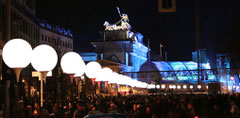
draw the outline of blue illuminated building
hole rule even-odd
[[[176,83],[185,83],[183,82],[190,83],[197,83],[198,81],[197,63],[193,61],[151,61],[153,62],[149,62],[148,61],[148,65],[150,65],[149,63],[152,63],[150,67],[145,64],[143,64],[139,71],[139,72],[143,72],[143,73],[147,71],[158,74],[157,73],[159,72],[161,76],[160,80],[158,81],[161,83],[171,83],[169,82]],[[217,81],[215,76],[214,76],[212,71],[210,70],[211,68],[209,63],[201,63],[200,65],[203,70],[204,70],[201,75],[201,78],[202,82],[206,83],[209,82],[215,82]]]
[[[200,51],[200,72],[198,72],[198,65],[196,61],[196,52],[192,52],[193,60],[185,61],[152,61],[148,55],[150,49],[141,42],[143,37],[143,36],[138,34],[141,39],[139,40],[135,40],[129,39],[125,37],[124,31],[120,31],[107,31],[102,41],[92,42],[92,44],[95,48],[95,52],[87,53],[80,53],[80,54],[85,62],[93,61],[97,61],[104,67],[109,67],[114,71],[128,76],[134,79],[145,82],[149,84],[162,85],[166,85],[165,91],[187,92],[196,91],[200,91],[204,92],[208,91],[208,86],[211,86],[216,83],[220,86],[217,92],[221,91],[223,93],[229,92],[231,90],[235,91],[239,91],[239,81],[237,81],[237,76],[235,80],[231,80],[231,75],[226,71],[230,71],[230,57],[226,56],[217,55],[217,69],[212,69],[208,60],[206,56],[206,50],[202,49]],[[182,89],[173,89],[174,86],[180,88],[184,86],[188,88]],[[200,85],[202,89],[197,88]],[[190,88],[191,85],[194,88]],[[231,87],[233,89],[228,89]]]
[[[187,92],[198,91],[204,92],[208,91],[208,84],[212,90],[217,88],[215,92],[224,91],[221,89],[227,86],[227,91],[229,87],[239,89],[239,82],[234,80],[230,81],[230,75],[225,70],[230,70],[230,60],[226,57],[219,57],[217,61],[218,65],[218,69],[212,69],[208,59],[207,54],[205,49],[199,49],[199,67],[198,69],[197,57],[197,53],[196,51],[192,53],[192,60],[186,61],[162,61],[159,55],[159,61],[151,61],[150,56],[150,47],[145,46],[143,42],[144,36],[138,32],[131,32],[130,29],[113,29],[117,27],[106,26],[106,28],[102,34],[101,41],[91,43],[95,48],[95,52],[89,53],[80,53],[80,54],[85,62],[92,61],[97,61],[104,67],[109,67],[114,71],[128,76],[134,79],[145,82],[149,84],[162,85],[166,87],[160,89],[167,91],[174,91]],[[221,68],[226,68],[224,70]]]
[[[155,83],[159,84],[164,83],[197,83],[198,81],[197,63],[193,61],[152,61],[148,60],[148,51],[151,50],[142,43],[143,42],[134,41],[130,39],[121,39],[117,37],[111,38],[111,36],[120,36],[116,34],[113,34],[118,32],[113,30],[111,35],[108,30],[107,35],[103,41],[96,42],[92,42],[92,44],[95,48],[95,53],[80,53],[84,61],[94,61],[94,58],[100,62],[105,60],[111,61],[120,65],[124,65],[123,69],[118,69],[117,72],[125,74],[130,76],[135,79],[149,83]],[[216,82],[217,80],[212,71],[209,63],[205,61],[205,63],[201,63],[200,65],[203,70],[201,74],[201,82],[205,83],[212,82]],[[124,34],[121,30],[119,34]],[[143,36],[140,34],[142,41]],[[106,61],[104,62],[106,65]]]

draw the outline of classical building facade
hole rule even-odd
[[[10,29],[11,33],[10,34],[10,38],[20,38],[24,39],[29,42],[32,46],[33,48],[38,45],[41,44],[45,43],[50,45],[54,47],[56,50],[60,49],[60,51],[64,51],[64,52],[73,50],[73,42],[72,35],[70,31],[58,26],[53,26],[49,24],[45,21],[40,20],[36,17],[35,10],[35,0],[10,0],[10,5],[9,7],[6,3],[7,0],[0,0],[0,40],[4,42],[6,35],[4,30],[6,29],[6,25],[9,21],[10,23]],[[8,14],[10,14],[10,21],[6,20],[7,13]],[[11,7],[10,11],[6,8]]]
[[[125,65],[126,67],[119,72],[137,72],[140,68],[140,67],[147,59],[147,54],[148,48],[141,43],[136,41],[105,41],[103,42],[95,42],[91,43],[96,47],[96,50],[95,50],[99,58],[97,59],[103,59],[115,62],[121,64]]]
[[[51,26],[46,23],[40,22],[39,21],[40,28],[39,32],[40,36],[39,42],[37,43],[42,44],[47,44],[53,47],[57,52],[59,57],[60,57],[67,52],[73,51],[73,41],[72,36],[70,32],[70,30],[68,30],[68,32],[59,28],[58,26]]]
[[[73,51],[73,37],[70,30],[65,30],[63,27],[50,25],[45,21],[41,20],[36,17],[36,11],[35,7],[36,3],[35,0],[0,0],[0,56],[2,51],[4,44],[9,40],[13,38],[21,38],[29,42],[33,49],[37,46],[41,44],[46,44],[50,45],[55,49],[58,54],[59,60],[64,53],[71,51]],[[34,71],[31,65],[27,66],[21,73],[20,79],[22,82],[21,87],[23,83],[25,88],[20,88],[19,98],[24,97],[34,96],[39,94],[38,89],[38,82],[36,78],[32,77],[32,71]],[[9,78],[10,75],[6,74],[7,70],[13,71],[7,67],[3,62],[1,56],[0,61],[0,71],[1,77],[0,75],[1,80],[5,81],[5,78]],[[61,64],[58,64],[55,70],[59,70]],[[6,93],[1,88],[0,94]],[[14,77],[14,72],[11,72],[11,76]],[[10,78],[9,80],[14,81],[14,79]],[[1,83],[0,86],[5,86],[3,85]],[[2,96],[0,99],[3,100]],[[3,83],[5,82],[0,81]]]

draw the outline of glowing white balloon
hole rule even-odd
[[[201,89],[201,85],[198,85],[197,88],[200,89]]]
[[[45,44],[41,44],[43,45],[40,45],[34,48],[33,51],[32,56],[31,63],[34,69],[40,72],[46,72],[50,71],[56,66],[58,59],[56,51],[50,46]]]
[[[114,72],[112,74],[111,72],[111,76],[110,74],[111,78],[110,81],[107,83],[111,83],[116,84],[118,83],[118,73]]]
[[[86,68],[85,73],[88,78],[96,78],[101,70],[101,65],[97,62],[94,61],[87,63],[86,67],[85,70]]]
[[[81,56],[78,53],[74,52],[69,52],[67,53],[62,56],[60,64],[61,64],[61,67],[63,71],[64,72],[68,74],[79,74],[77,75],[82,76],[84,72],[85,64],[82,60]]]
[[[30,64],[31,60],[32,48],[30,44],[26,41],[22,39],[16,39],[18,38],[10,40],[4,45],[2,54],[3,60],[6,64],[8,67],[13,68],[24,68]]]

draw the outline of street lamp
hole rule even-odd
[[[101,70],[101,66],[98,62],[94,61],[92,61],[86,64],[86,68],[85,73],[87,77],[91,79],[93,86],[95,85],[95,80],[96,78],[99,74]]]
[[[77,53],[73,52],[69,52],[67,53],[62,56],[60,64],[62,69],[64,73],[68,74],[71,80],[71,83],[73,83],[73,79],[75,73],[76,74],[80,76],[82,76],[84,73],[85,64],[82,60],[81,56]],[[75,79],[76,83],[77,85],[77,82]]]
[[[34,69],[41,73],[41,100],[40,98],[41,103],[41,107],[43,107],[43,81],[44,79],[46,83],[46,76],[49,71],[50,71],[56,66],[58,59],[56,51],[50,46],[45,44],[42,44],[38,46],[33,49],[32,57],[31,59],[31,63]]]
[[[26,41],[22,39],[16,39],[18,38],[10,40],[4,45],[2,54],[3,60],[6,64],[6,65],[14,70],[16,74],[17,82],[19,82],[19,77],[22,69],[26,67],[30,64],[31,60],[32,48],[30,44]]]

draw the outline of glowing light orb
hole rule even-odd
[[[60,64],[62,69],[64,73],[71,74],[77,74],[78,76],[82,76],[84,73],[85,64],[82,60],[81,56],[77,53],[73,52],[69,52],[67,53],[62,56]]]
[[[96,78],[99,74],[101,70],[101,66],[98,62],[92,61],[88,63],[87,63],[86,67],[85,70],[86,68],[85,73],[88,78]]]
[[[181,86],[179,85],[178,84],[177,89],[181,89]]]
[[[44,44],[42,44],[38,46],[33,49],[32,57],[31,62],[32,65],[34,69],[40,72],[44,72],[48,71],[47,72],[52,70],[56,65],[58,60],[58,57],[56,52],[51,46]]]
[[[197,88],[200,89],[201,89],[201,85],[198,85]]]
[[[176,89],[176,85],[173,85],[172,88],[175,89]]]
[[[10,40],[4,45],[2,54],[3,58],[3,60],[6,64],[8,67],[13,68],[24,68],[30,64],[31,60],[32,48],[30,44],[26,41],[22,39],[16,39],[18,38]]]

